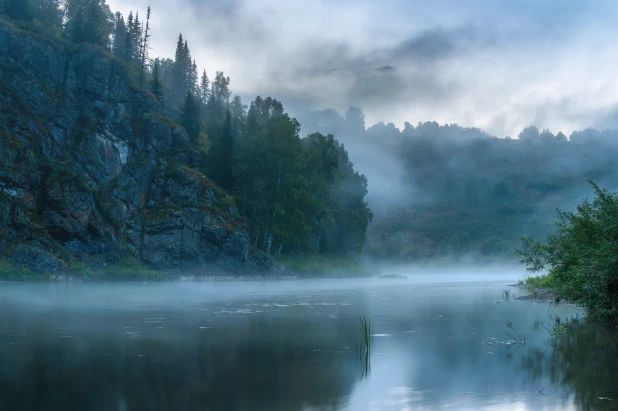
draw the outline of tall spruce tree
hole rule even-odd
[[[130,64],[132,56],[131,55],[131,51],[133,48],[133,43],[131,34],[134,29],[134,16],[131,10],[127,19],[126,28],[126,32],[124,36],[125,40],[123,61],[124,60],[126,64]]]
[[[114,36],[112,49],[114,56],[124,61],[126,57],[127,27],[125,23],[123,15],[119,12],[116,13]],[[132,14],[131,19],[132,21]]]
[[[245,136],[246,125],[247,107],[242,102],[241,98],[239,96],[235,96],[230,104],[230,109],[232,124],[232,133],[235,141],[241,141]]]
[[[209,93],[210,89],[209,91],[210,82],[207,75],[206,70],[204,70],[202,75],[201,77],[199,89],[200,93],[199,93],[201,104],[206,105],[208,101]]]
[[[200,129],[199,106],[195,98],[191,92],[187,92],[182,109],[180,123],[185,129],[192,143],[196,145]]]
[[[151,78],[150,81],[150,90],[157,99],[157,100],[163,104],[163,84],[161,80],[160,73],[160,61],[158,58],[154,60]]]
[[[172,70],[172,89],[174,93],[178,96],[185,95],[186,91],[184,90],[185,76],[184,42],[183,38],[182,33],[180,33],[178,39],[174,59],[174,64]]]
[[[77,44],[82,43],[89,43],[99,45],[109,49],[110,43],[110,38],[114,28],[114,17],[104,0],[68,0],[65,8],[67,19],[65,26],[65,33],[72,42]]]
[[[141,46],[139,76],[138,83],[140,88],[144,87],[145,77],[145,73],[148,62],[148,53],[150,40],[149,27],[149,23],[151,15],[151,10],[150,5],[147,10],[146,25],[145,25],[143,38],[141,40]]]
[[[35,17],[41,24],[44,29],[48,34],[60,37],[62,35],[63,27],[63,11],[61,8],[61,0],[37,0],[34,10]]]
[[[234,149],[234,145],[232,129],[232,123],[230,110],[228,108],[226,114],[221,137],[221,153],[218,173],[221,186],[228,191],[231,191],[233,187],[233,169]]]
[[[191,68],[188,83],[188,85],[190,89],[195,96],[199,96],[199,91],[198,72],[198,68],[195,60],[194,58]]]

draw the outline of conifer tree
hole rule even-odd
[[[150,90],[159,102],[163,103],[163,86],[160,75],[160,59],[155,59],[154,61],[150,83]]]
[[[241,99],[239,96],[235,96],[230,104],[230,109],[232,125],[232,134],[235,140],[238,141],[244,138],[245,131],[246,117],[247,107],[243,104]]]
[[[35,4],[34,11],[35,18],[39,21],[46,32],[47,33],[58,37],[62,35],[63,27],[63,12],[60,6],[60,0],[37,0]]]
[[[113,43],[113,55],[122,60],[125,60],[126,56],[127,32],[127,27],[125,23],[123,15],[119,12],[116,13],[114,36]],[[132,14],[130,17],[132,21]]]
[[[181,116],[180,123],[185,129],[192,143],[196,144],[198,135],[200,131],[199,116],[199,107],[194,97],[191,92],[187,92],[182,110]]]
[[[201,77],[199,89],[200,93],[199,93],[201,104],[206,105],[208,101],[209,92],[209,88],[210,82],[207,75],[206,70],[204,70],[202,75]]]
[[[104,0],[69,0],[65,7],[67,19],[65,26],[65,32],[69,39],[76,44],[83,43],[89,43],[99,45],[109,49],[110,38],[114,28],[114,17]]]
[[[189,88],[195,96],[199,96],[198,70],[198,68],[195,60],[193,60],[193,62],[191,66],[190,74],[188,83],[189,87]]]
[[[174,60],[174,64],[172,70],[172,89],[176,95],[184,95],[183,89],[184,79],[184,43],[183,38],[181,33],[178,38],[175,54]]]
[[[221,137],[221,151],[219,171],[221,186],[228,191],[231,191],[233,187],[233,143],[232,123],[230,110],[228,108],[226,114]]]
[[[183,75],[182,80],[183,92],[192,91],[191,82],[191,73],[192,67],[191,63],[192,63],[191,55],[187,40],[184,41],[181,60],[182,70]]]
[[[151,10],[150,5],[147,10],[146,24],[144,29],[144,33],[143,37],[141,41],[141,45],[139,77],[138,83],[140,88],[144,86],[145,71],[147,65],[149,44],[150,40],[149,27],[149,22],[151,15]]]
[[[124,54],[123,58],[126,64],[129,64],[131,60],[131,51],[133,48],[133,43],[131,34],[134,29],[134,16],[131,10],[127,19],[126,28],[125,39]]]
[[[139,13],[137,10],[135,16],[131,30],[129,30],[128,35],[131,39],[131,47],[129,51],[130,57],[128,62],[129,64],[139,59],[141,48],[142,22],[139,19]]]

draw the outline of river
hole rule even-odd
[[[618,409],[618,333],[586,322],[580,309],[566,305],[559,306],[512,300],[520,292],[505,280],[459,281],[457,276],[415,279],[385,279],[99,284],[60,283],[46,284],[0,283],[0,410],[298,410],[539,410]],[[359,329],[359,317],[367,319],[372,329],[368,356]],[[511,293],[508,299],[501,293],[506,288]]]

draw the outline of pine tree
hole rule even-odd
[[[48,34],[60,37],[62,35],[63,27],[63,12],[60,6],[60,0],[37,0],[34,12],[35,17],[41,24],[44,29]]]
[[[139,60],[141,48],[142,24],[139,18],[139,13],[140,12],[136,11],[135,18],[133,24],[132,30],[129,31],[128,36],[131,37],[131,47],[129,51],[130,55],[129,63]]]
[[[198,135],[200,131],[199,116],[199,107],[194,97],[191,92],[187,92],[182,110],[181,116],[180,123],[185,129],[192,143],[196,144]]]
[[[192,67],[191,63],[192,63],[191,55],[187,40],[185,40],[183,47],[181,60],[183,77],[182,79],[183,85],[183,92],[192,91],[191,80],[191,73]]]
[[[143,37],[141,43],[140,67],[139,72],[139,79],[138,83],[140,88],[142,88],[144,84],[145,73],[148,57],[149,42],[150,38],[149,29],[149,22],[151,15],[151,10],[150,5],[147,10],[147,16],[145,28]]]
[[[127,27],[124,20],[123,15],[119,12],[117,12],[116,15],[114,35],[113,44],[113,55],[122,60],[125,60],[126,56],[127,34]],[[131,21],[132,19],[132,15],[130,15]]]
[[[134,29],[134,16],[131,10],[127,19],[125,38],[124,54],[123,58],[126,64],[129,64],[131,60],[131,51],[133,48],[133,43],[131,34]]]
[[[244,138],[247,112],[247,107],[243,104],[241,99],[239,96],[235,96],[230,104],[230,109],[232,124],[232,133],[235,140],[238,141]]]
[[[210,82],[207,75],[206,70],[204,70],[202,75],[201,77],[199,90],[200,100],[203,105],[206,105],[208,101],[209,92],[209,88]]]
[[[198,70],[198,68],[195,60],[193,60],[191,67],[189,79],[189,87],[192,92],[195,96],[199,96]]]
[[[183,38],[181,33],[178,38],[175,54],[174,60],[174,64],[172,70],[172,89],[175,94],[179,96],[187,93],[183,92],[184,78],[184,71],[183,67],[184,63],[184,43]]]
[[[231,95],[231,92],[229,88],[230,81],[229,77],[224,76],[223,72],[217,72],[214,80],[211,84],[211,94],[207,106],[207,116],[212,121],[220,121],[225,117],[225,112],[229,106],[229,99]]]
[[[233,140],[231,114],[229,108],[226,113],[226,114],[221,137],[221,151],[219,171],[221,186],[228,191],[231,191],[233,187]]]
[[[113,16],[108,6],[104,0],[72,0],[67,3],[66,8],[67,21],[65,25],[65,33],[72,42],[77,44],[82,43],[89,43],[99,45],[108,48],[111,35],[113,31]]]
[[[163,86],[160,75],[160,59],[155,59],[154,61],[150,83],[150,90],[159,102],[163,103]]]

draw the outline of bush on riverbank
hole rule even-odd
[[[553,276],[549,275],[544,275],[538,276],[529,277],[524,281],[520,282],[525,285],[529,288],[534,289],[554,289],[556,286],[556,284]]]
[[[548,236],[547,242],[543,243],[530,238],[524,238],[525,249],[520,251],[522,263],[526,264],[529,271],[536,272],[549,269],[549,276],[535,281],[551,281],[559,297],[578,304],[586,308],[590,315],[614,322],[618,319],[618,194],[610,192],[591,182],[596,195],[592,203],[586,200],[579,205],[574,213],[558,210],[557,232]]]

